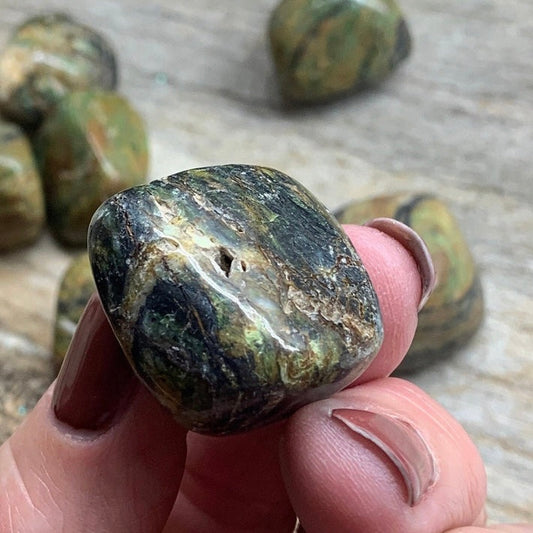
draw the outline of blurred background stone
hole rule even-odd
[[[94,88],[113,89],[117,84],[117,66],[113,50],[104,38],[90,28],[77,22],[64,13],[49,13],[30,18],[15,29],[0,56],[0,109],[4,115],[24,126],[30,128],[36,127],[62,97],[70,91]]]
[[[124,96],[108,91],[81,91],[70,93],[64,97],[39,130],[34,140],[34,150],[43,181],[46,201],[48,222],[55,237],[64,244],[70,246],[85,246],[88,226],[95,209],[108,197],[121,190],[146,181],[148,158],[147,138],[143,120]]]
[[[29,244],[35,241],[41,232],[44,222],[44,200],[41,181],[36,168],[32,151],[28,140],[22,130],[17,125],[0,120],[0,252],[9,250]]]
[[[59,288],[54,329],[53,359],[56,370],[59,370],[82,313],[90,297],[96,289],[87,253],[83,252],[72,259],[61,280]]]
[[[364,0],[282,0],[273,12],[269,27],[271,48],[283,96],[291,101],[301,103],[323,102],[381,82],[409,55],[411,48],[411,39],[407,24],[395,0],[385,0],[375,3]]]

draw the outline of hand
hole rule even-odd
[[[346,227],[367,268],[380,298],[386,337],[378,357],[358,381],[358,386],[300,409],[289,421],[241,435],[216,438],[185,432],[139,383],[128,366],[107,323],[98,299],[93,297],[82,318],[59,379],[52,385],[15,434],[0,449],[0,532],[57,532],[144,533],[156,532],[259,533],[292,532],[297,514],[308,533],[403,533],[482,532],[484,523],[485,477],[482,462],[472,442],[456,421],[417,387],[405,381],[387,377],[404,356],[415,332],[422,282],[413,256],[396,240],[372,227]],[[500,526],[497,531],[533,532],[532,526]]]

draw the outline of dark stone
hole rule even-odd
[[[119,193],[103,204],[94,216],[89,233],[89,253],[96,284],[106,312],[127,357],[145,384],[182,424],[202,433],[223,434],[251,429],[286,417],[300,406],[336,392],[361,374],[376,354],[382,339],[381,319],[375,293],[353,246],[326,209],[302,186],[284,174],[271,169],[238,165],[229,165],[187,171]]]

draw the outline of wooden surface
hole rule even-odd
[[[287,110],[280,105],[264,33],[274,0],[156,0],[98,0],[77,3],[65,0],[0,0],[0,39],[3,43],[11,29],[29,15],[46,8],[68,9],[75,17],[99,29],[115,44],[121,62],[121,88],[147,119],[152,143],[152,178],[190,167],[218,163],[256,163],[275,167],[299,179],[333,209],[348,199],[394,190],[432,191],[447,200],[458,218],[480,266],[486,295],[487,315],[481,331],[453,360],[445,361],[412,379],[448,408],[466,427],[486,461],[489,483],[488,509],[491,520],[533,521],[533,284],[533,192],[531,171],[533,160],[533,2],[529,0],[402,0],[414,37],[414,54],[393,78],[379,88],[342,102],[313,109]],[[8,435],[50,381],[49,355],[57,285],[69,257],[45,235],[35,247],[0,257],[0,440]]]

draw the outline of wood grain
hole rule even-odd
[[[121,61],[121,88],[148,121],[152,147],[152,178],[194,166],[218,163],[253,163],[273,166],[299,179],[333,209],[349,199],[398,190],[430,191],[447,200],[458,218],[481,269],[487,308],[485,323],[476,338],[454,357],[412,378],[463,422],[486,461],[489,483],[488,510],[492,521],[533,521],[533,357],[533,188],[530,184],[533,159],[533,3],[529,0],[404,0],[402,4],[414,36],[415,49],[411,58],[386,84],[351,99],[313,109],[285,109],[279,99],[264,31],[275,0],[205,0],[187,1],[94,0],[86,3],[48,0],[45,8],[66,10],[85,23],[98,28],[114,43]],[[50,380],[49,359],[57,283],[69,257],[45,235],[35,247],[0,257],[0,440],[7,437]],[[4,42],[12,28],[26,17],[43,9],[41,0],[4,0],[0,5],[0,41]]]

